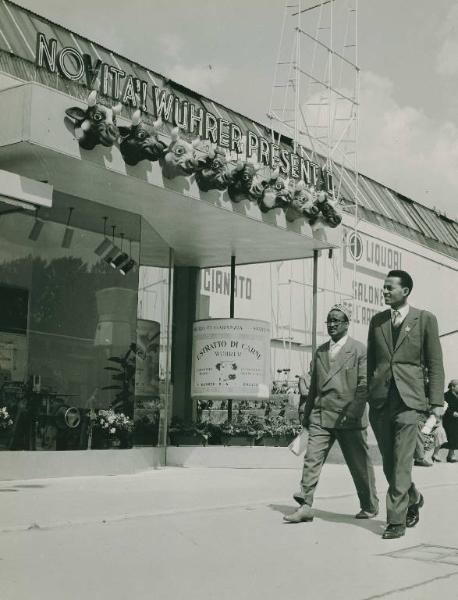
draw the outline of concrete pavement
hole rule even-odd
[[[167,468],[128,475],[0,482],[0,600],[127,600],[177,600],[181,598],[205,600],[304,600],[374,600],[381,597],[393,600],[429,600],[435,597],[458,599],[458,516],[457,505],[458,464],[443,464],[428,468],[415,468],[415,480],[426,498],[419,525],[399,540],[382,540],[380,536],[384,528],[384,510],[375,520],[359,521],[352,517],[359,509],[352,482],[345,465],[326,464],[316,496],[314,522],[291,526],[282,522],[282,515],[295,509],[290,494],[297,489],[299,473],[290,469],[267,469]],[[386,488],[380,467],[375,469],[381,499]]]

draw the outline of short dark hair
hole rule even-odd
[[[409,290],[409,295],[412,291],[413,287],[413,282],[412,278],[409,273],[403,270],[392,270],[388,273],[387,277],[396,277],[400,279],[401,281],[401,286],[403,287],[407,287]]]

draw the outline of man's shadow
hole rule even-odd
[[[315,518],[321,519],[329,522],[338,523],[343,523],[364,528],[379,536],[383,533],[386,525],[383,521],[374,519],[355,519],[354,515],[339,513],[317,509],[312,509]],[[270,504],[268,508],[286,515],[293,513],[298,508],[293,506]]]

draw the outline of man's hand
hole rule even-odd
[[[431,410],[431,415],[432,413],[435,417],[438,422],[441,418],[443,413],[443,408],[440,406],[433,406]]]
[[[458,412],[454,411],[456,412],[453,412],[453,416],[454,418],[458,418]]]

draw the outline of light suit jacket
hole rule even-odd
[[[368,365],[367,379],[368,379],[369,404],[377,409],[383,407],[388,398],[391,380],[394,379],[401,398],[408,407],[420,411],[428,410],[429,404],[441,406],[443,402],[444,374],[441,348],[436,317],[432,313],[420,310],[410,306],[407,317],[403,321],[395,348],[393,344],[391,325],[391,311],[387,310],[377,314],[372,318],[369,326],[367,359]]]
[[[329,358],[329,342],[322,345],[317,349],[312,365],[312,372],[309,393],[305,403],[303,421],[305,426],[308,422],[320,424],[324,428],[361,429],[367,427],[368,423],[367,414],[365,410],[367,399],[366,372],[366,347],[361,343],[349,337],[338,353],[331,368]]]

